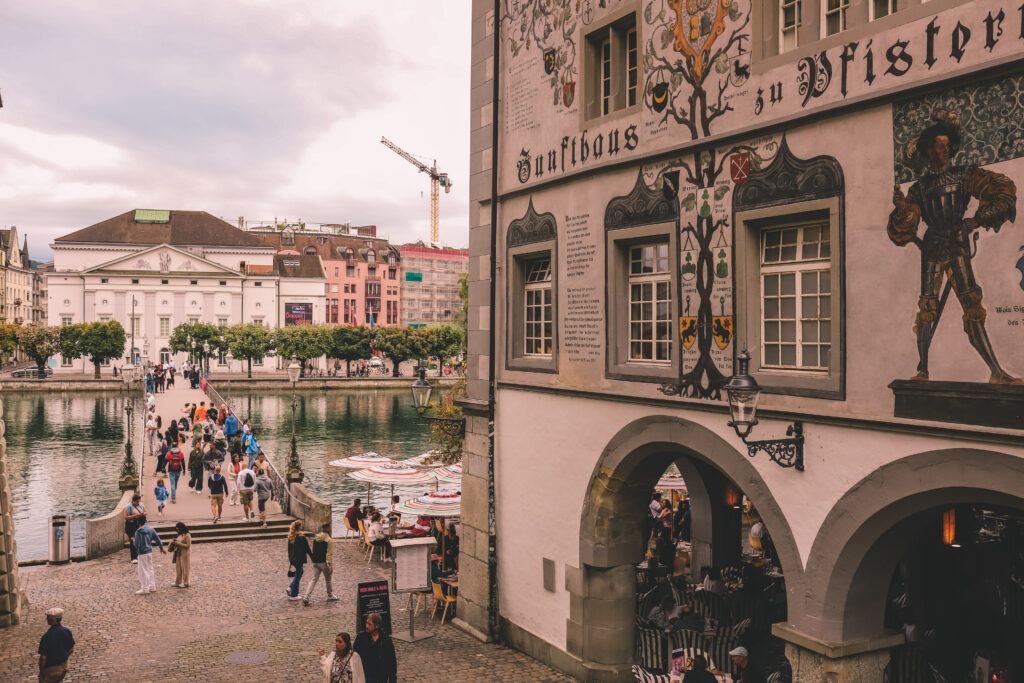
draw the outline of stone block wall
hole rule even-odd
[[[5,422],[0,419],[0,628],[18,624],[20,619],[21,595],[19,589],[17,553],[13,523],[13,510],[8,476],[5,431]],[[2,403],[0,403],[0,417],[2,417]]]

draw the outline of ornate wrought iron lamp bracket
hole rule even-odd
[[[741,437],[748,450],[748,456],[754,458],[758,451],[763,451],[773,461],[782,467],[787,468],[793,467],[798,471],[804,471],[804,456],[803,450],[804,444],[803,427],[801,421],[795,421],[786,429],[787,436],[791,438],[748,441],[745,437]]]

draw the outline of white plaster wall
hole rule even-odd
[[[565,622],[569,615],[569,596],[564,587],[564,565],[579,566],[580,519],[595,466],[611,438],[629,423],[648,415],[672,415],[700,424],[724,438],[744,459],[746,450],[727,423],[726,414],[578,398],[500,388],[496,397],[496,508],[498,523],[499,589],[502,616],[564,650],[565,646]],[[1024,458],[1024,445],[1014,448],[977,442],[805,423],[805,472],[780,468],[761,454],[749,461],[771,490],[793,533],[802,563],[806,565],[814,539],[830,510],[853,485],[887,462],[922,452],[957,447],[993,450]],[[784,437],[786,423],[763,419],[757,427],[756,438]],[[554,594],[543,589],[541,566],[545,556],[556,562],[556,589]]]

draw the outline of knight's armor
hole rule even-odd
[[[928,351],[939,317],[939,297],[944,280],[947,276],[963,310],[963,322],[969,341],[989,367],[993,381],[1013,381],[999,365],[985,329],[986,311],[981,305],[982,292],[972,272],[970,238],[973,229],[964,225],[964,215],[973,196],[979,200],[979,208],[974,217],[978,225],[998,231],[1003,222],[1015,220],[1015,186],[1006,176],[974,167],[952,166],[938,172],[926,171],[910,189],[903,212],[894,209],[889,219],[888,232],[893,242],[901,246],[917,241],[922,253],[921,292],[915,324],[919,354],[918,378],[928,378]],[[923,221],[927,227],[922,239],[916,236],[919,221]]]

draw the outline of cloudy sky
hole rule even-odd
[[[135,208],[202,209],[231,222],[281,219],[378,225],[378,233],[400,242],[428,237],[429,178],[379,142],[384,135],[412,154],[434,158],[455,182],[451,194],[441,194],[441,239],[451,245],[467,245],[470,15],[468,0],[370,3],[341,0],[158,0],[48,1],[0,0],[0,224],[27,234],[33,259],[49,259],[52,238]]]

